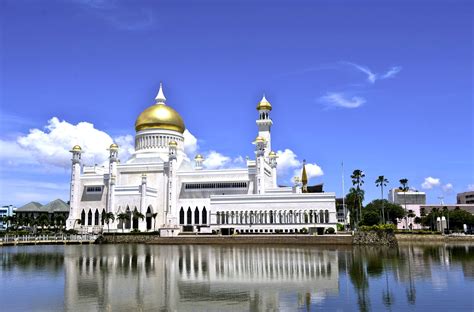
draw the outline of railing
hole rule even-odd
[[[47,243],[72,243],[93,242],[97,239],[98,235],[85,234],[83,235],[67,235],[62,235],[6,235],[0,238],[0,243],[26,244]]]

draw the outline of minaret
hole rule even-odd
[[[259,118],[256,122],[258,127],[258,132],[259,130],[258,136],[263,137],[266,143],[266,149],[265,156],[267,157],[269,152],[271,149],[271,127],[273,123],[270,117],[270,112],[273,108],[266,98],[264,94],[257,106],[257,109],[259,113]]]
[[[266,145],[267,143],[263,137],[259,136],[255,139],[254,143],[256,147],[255,154],[256,152],[256,176],[257,190],[257,194],[264,194],[265,192],[264,174],[265,175],[264,169]]]
[[[176,200],[177,196],[176,192],[177,188],[177,177],[176,173],[177,167],[176,169],[177,159],[177,147],[178,145],[176,141],[169,141],[169,164],[168,187],[168,202],[167,206],[165,210],[165,221],[167,226],[176,225],[177,216],[174,216],[175,213],[177,213],[176,204]]]
[[[107,212],[111,212],[114,213],[115,192],[115,188],[117,172],[117,164],[119,160],[118,157],[118,152],[119,146],[114,143],[110,145],[109,150],[109,174],[108,195],[107,208]]]
[[[70,189],[70,209],[69,216],[67,222],[67,228],[72,229],[76,224],[76,220],[80,218],[79,208],[80,192],[80,186],[81,164],[81,158],[82,150],[79,145],[75,145],[70,151],[72,154],[72,160],[71,176]]]
[[[202,155],[201,154],[197,154],[194,159],[195,161],[195,170],[202,170],[203,166],[203,163],[204,159]]]
[[[302,184],[302,191],[303,193],[307,193],[307,188],[308,180],[306,170],[305,168],[306,162],[307,161],[303,160],[302,176],[301,180]]]
[[[277,165],[277,158],[278,158],[277,154],[273,151],[272,150],[269,154],[269,162],[270,166],[272,169],[272,182],[273,188],[277,188],[277,169],[276,171]]]

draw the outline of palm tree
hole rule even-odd
[[[106,223],[107,224],[108,232],[110,232],[109,225],[111,220],[113,222],[115,219],[115,217],[113,213],[111,212],[107,212],[102,214],[102,221]]]
[[[385,225],[385,216],[384,207],[384,203],[383,198],[384,200],[384,194],[383,190],[384,186],[388,186],[386,185],[390,182],[382,175],[378,177],[375,182],[376,186],[381,188],[381,192],[382,208],[382,221]]]
[[[54,220],[55,222],[55,226],[59,226],[59,227],[61,230],[63,226],[66,219],[65,219],[64,215],[58,214],[60,215],[55,216]]]
[[[37,218],[38,225],[40,225],[42,229],[43,232],[44,230],[44,228],[50,224],[49,218],[47,214],[42,214]]]
[[[138,219],[144,220],[145,219],[145,215],[144,215],[140,212],[135,209],[133,212],[133,219],[136,220],[137,220],[137,229],[138,227]],[[135,229],[135,226],[134,227]]]
[[[406,193],[409,189],[408,183],[408,179],[404,178],[403,179],[399,179],[401,180],[399,181],[401,185],[399,188],[404,194],[405,213],[405,219],[406,227],[404,228],[408,229],[407,209],[406,197]]]
[[[152,217],[154,221],[154,225],[153,226],[154,231],[156,231],[156,218],[158,214],[156,213],[154,213],[150,216]]]
[[[357,192],[358,204],[359,212],[358,223],[360,223],[362,214],[362,200],[360,194],[361,196],[361,188],[364,183],[363,177],[364,179],[365,175],[362,170],[358,169],[356,169],[351,176],[353,187],[354,185]]]
[[[121,225],[122,229],[122,233],[124,230],[124,223],[125,221],[130,219],[130,217],[128,213],[120,213],[118,214],[116,219],[120,221],[122,226]]]

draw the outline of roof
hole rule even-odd
[[[57,199],[47,204],[42,207],[41,208],[42,211],[48,211],[48,213],[68,212],[70,208],[69,205],[60,199]]]
[[[34,212],[41,211],[41,209],[39,209],[43,206],[40,203],[32,201],[32,202],[29,203],[24,205],[24,206],[19,207],[16,211],[17,212]]]

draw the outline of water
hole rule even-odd
[[[402,245],[398,248],[383,248],[291,246],[198,246],[119,245],[21,246],[0,248],[0,311],[133,311],[313,311],[317,310],[330,311],[473,311],[474,279],[474,245],[438,245]]]

